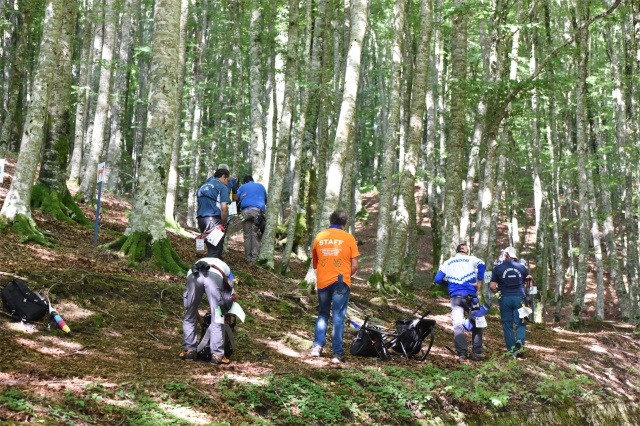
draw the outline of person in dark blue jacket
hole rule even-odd
[[[503,250],[504,261],[494,266],[491,277],[490,290],[494,293],[500,292],[499,304],[500,308],[500,313],[506,348],[508,352],[518,358],[522,357],[526,336],[526,323],[520,318],[519,309],[524,306],[525,293],[524,282],[526,278],[530,278],[529,272],[525,266],[518,262],[516,249],[510,246]],[[514,325],[516,330],[514,335]]]
[[[223,233],[226,232],[226,227],[228,216],[228,204],[230,203],[229,190],[227,186],[230,175],[229,171],[225,169],[218,169],[199,189],[197,193],[197,201],[198,205],[197,214],[197,220],[198,226],[201,232],[209,231],[214,228],[220,229]],[[212,257],[222,259],[222,254],[224,243],[223,237],[215,246],[205,239],[205,243],[207,247],[207,257]]]
[[[261,246],[262,231],[260,221],[265,221],[264,212],[267,200],[267,192],[262,184],[254,182],[252,176],[248,175],[243,178],[243,184],[238,191],[238,199],[242,210],[244,243],[245,254],[247,263],[252,264],[256,262]]]
[[[464,332],[465,314],[470,312],[473,298],[477,297],[477,293],[484,278],[485,264],[482,260],[474,256],[469,255],[469,248],[465,243],[457,245],[456,255],[442,264],[434,279],[435,284],[447,286],[451,304],[451,314],[454,331],[454,344],[460,362],[467,360],[468,351],[468,345]],[[472,354],[468,358],[475,361],[485,359],[482,350],[483,329],[474,325],[472,329]]]

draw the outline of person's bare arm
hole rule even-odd
[[[355,275],[357,271],[359,266],[358,259],[357,257],[351,259],[351,276]]]
[[[223,226],[226,226],[228,218],[228,203],[222,202],[221,204],[220,202],[221,210],[221,222]]]
[[[491,291],[494,293],[498,292],[497,291],[497,288],[498,284],[499,283],[491,281],[489,286]]]

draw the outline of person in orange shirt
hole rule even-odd
[[[312,252],[313,266],[316,271],[319,306],[319,314],[316,322],[314,343],[311,353],[311,357],[320,357],[325,342],[330,311],[333,311],[332,345],[333,357],[331,362],[340,363],[345,362],[343,345],[344,322],[350,295],[351,276],[355,274],[358,269],[358,259],[359,253],[355,238],[344,230],[347,223],[347,214],[343,211],[337,210],[331,214],[329,228],[318,233],[315,239]]]

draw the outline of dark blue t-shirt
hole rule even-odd
[[[491,281],[498,283],[498,289],[501,293],[502,296],[524,296],[524,279],[529,273],[526,267],[514,260],[507,260],[498,265],[495,266],[492,272]]]
[[[199,188],[197,195],[198,208],[197,211],[197,217],[217,216],[221,216],[220,203],[230,203],[229,189],[219,180],[217,178],[211,177]]]

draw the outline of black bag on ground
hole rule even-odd
[[[395,351],[401,353],[406,353],[406,355],[414,355],[419,353],[421,349],[423,341],[427,335],[431,334],[436,322],[431,319],[419,319],[412,318],[408,319],[396,320],[396,328],[398,336],[391,348]]]
[[[36,321],[40,319],[48,313],[49,307],[48,303],[35,293],[29,289],[23,280],[15,278],[1,291],[1,296],[4,306],[16,320],[29,321]]]
[[[196,353],[198,359],[206,361],[211,361],[211,356],[212,358],[209,342],[209,336],[208,332],[212,319],[211,313],[206,313],[203,319],[202,329]],[[229,332],[233,333],[236,324],[235,315],[227,315],[225,318],[225,323],[223,326],[224,350],[224,356],[229,359],[233,353],[233,345],[232,338],[227,335]],[[228,322],[227,318],[231,318]]]
[[[351,344],[350,353],[355,356],[372,357],[378,357],[384,360],[385,358],[384,350],[382,342],[383,338],[381,333],[376,331],[361,328],[357,333]]]

